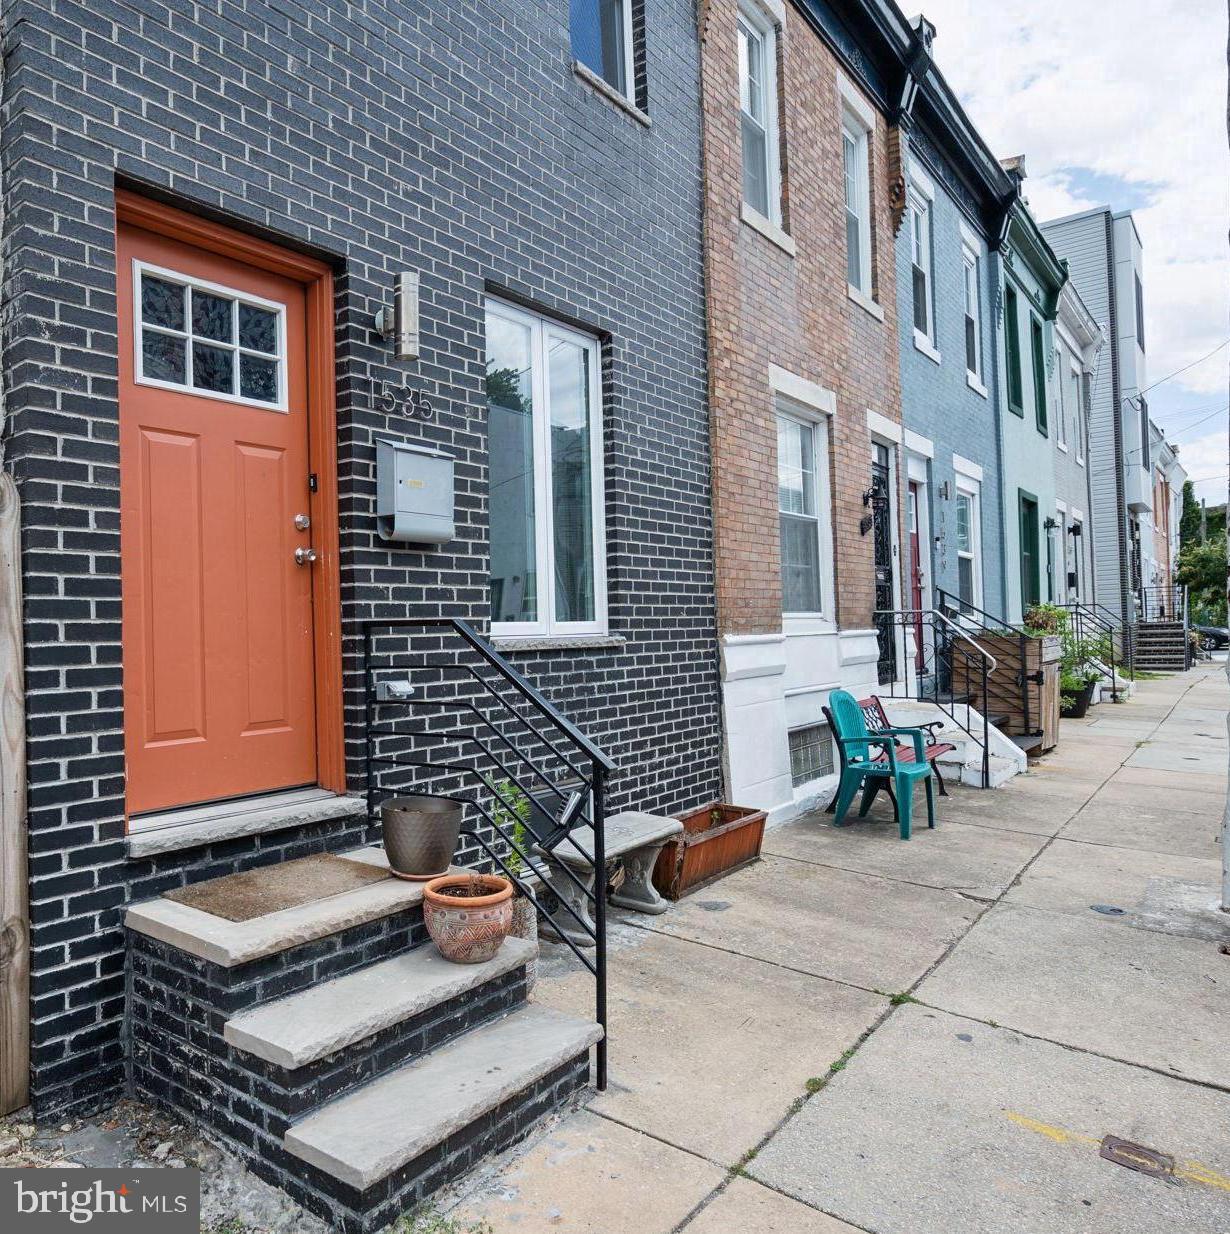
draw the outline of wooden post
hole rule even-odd
[[[9,473],[0,470],[0,924],[0,1115],[26,1106],[29,1096],[29,945],[26,807],[25,720],[20,571],[19,499],[16,487]]]

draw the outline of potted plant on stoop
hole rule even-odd
[[[511,836],[512,844],[505,858],[505,865],[510,875],[517,879],[522,877],[526,864],[521,855],[536,840],[528,828],[532,807],[530,799],[511,781],[501,780],[495,784],[495,802],[491,813],[498,826]],[[536,946],[538,941],[538,921],[536,907],[515,883],[510,936],[528,940]],[[533,989],[537,979],[538,961],[536,957],[527,964],[526,973],[527,994]]]
[[[501,876],[474,872],[447,875],[433,879],[425,885],[423,903],[426,928],[444,958],[455,963],[472,964],[483,963],[493,958],[508,935],[512,922],[513,884]]]
[[[456,849],[463,817],[464,801],[439,796],[418,795],[388,798],[381,805],[382,837],[391,872],[396,877],[413,881],[426,881],[447,872]]]
[[[1083,718],[1087,713],[1100,676],[1091,670],[1081,671],[1070,671],[1065,669],[1061,672],[1060,683],[1060,714],[1065,718]]]

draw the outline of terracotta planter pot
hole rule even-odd
[[[503,877],[485,874],[452,874],[433,879],[424,885],[424,916],[428,932],[444,957],[452,962],[470,964],[483,963],[493,957],[510,931],[513,918],[513,884]],[[480,895],[447,894],[449,889],[468,887],[477,882]]]

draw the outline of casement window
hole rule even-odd
[[[932,264],[932,225],[931,202],[911,192],[908,210],[911,241],[911,263],[914,339],[927,353],[935,353],[935,333]]]
[[[857,116],[847,110],[843,116],[842,137],[847,256],[847,278],[850,289],[865,298],[872,297],[869,132]]]
[[[958,595],[963,607],[982,606],[981,534],[980,519],[980,495],[975,482],[958,477],[955,512],[958,583]]]
[[[743,197],[747,206],[777,226],[781,221],[781,198],[777,125],[778,111],[776,29],[756,8],[749,5],[741,8],[737,19],[742,157]]]
[[[1004,298],[1004,318],[1006,357],[1008,402],[1010,410],[1023,418],[1023,383],[1018,302],[1017,294],[1013,288],[1006,286]]]
[[[1084,461],[1084,436],[1086,432],[1081,384],[1081,370],[1074,356],[1070,362],[1065,378],[1067,385],[1067,401],[1072,410],[1072,443],[1076,448],[1076,462],[1083,465]]]
[[[829,585],[827,576],[831,569],[831,549],[828,502],[827,430],[825,422],[779,412],[777,420],[778,450],[779,516],[783,613],[820,616],[829,610]]]
[[[788,737],[792,782],[793,786],[797,788],[822,778],[835,774],[835,765],[832,734],[827,724],[822,723],[788,730]]]
[[[1048,431],[1046,364],[1045,358],[1043,326],[1041,322],[1031,314],[1030,320],[1031,351],[1036,423],[1038,431],[1045,435]]]
[[[134,262],[134,286],[140,289],[134,297],[135,383],[182,391],[191,395],[283,412],[287,411],[286,344],[286,306],[141,262]]]
[[[634,102],[633,40],[631,0],[570,0],[570,29],[572,53],[575,59],[600,77],[617,92]]]
[[[981,329],[981,263],[978,253],[968,247],[963,246],[964,338],[967,375],[971,385],[978,389],[984,389]]]
[[[1149,414],[1148,405],[1143,396],[1138,396],[1140,405],[1140,462],[1146,472],[1151,471],[1151,454],[1149,424]]]
[[[1134,277],[1136,331],[1137,341],[1141,350],[1145,350],[1145,341],[1143,311],[1143,292],[1142,283],[1138,272]]]
[[[490,300],[486,312],[491,616],[494,635],[561,635],[605,633],[607,628],[599,343],[596,339],[529,312]]]
[[[1063,347],[1056,347],[1054,355],[1054,369],[1057,389],[1055,435],[1057,448],[1068,451],[1067,424],[1069,412],[1067,383],[1064,376],[1067,370],[1064,362],[1065,356]]]

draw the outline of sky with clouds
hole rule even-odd
[[[1230,213],[1230,166],[1226,122],[1226,0],[926,0],[921,10],[937,27],[934,57],[991,148],[1000,156],[1025,154],[1027,177],[1023,190],[1036,217],[1044,220],[1101,205],[1132,210],[1144,245],[1147,352],[1150,383],[1197,360],[1230,338],[1230,256],[1226,246]],[[1199,495],[1214,503],[1225,499],[1230,460],[1226,429],[1230,346],[1149,393],[1151,413],[1176,446]]]

